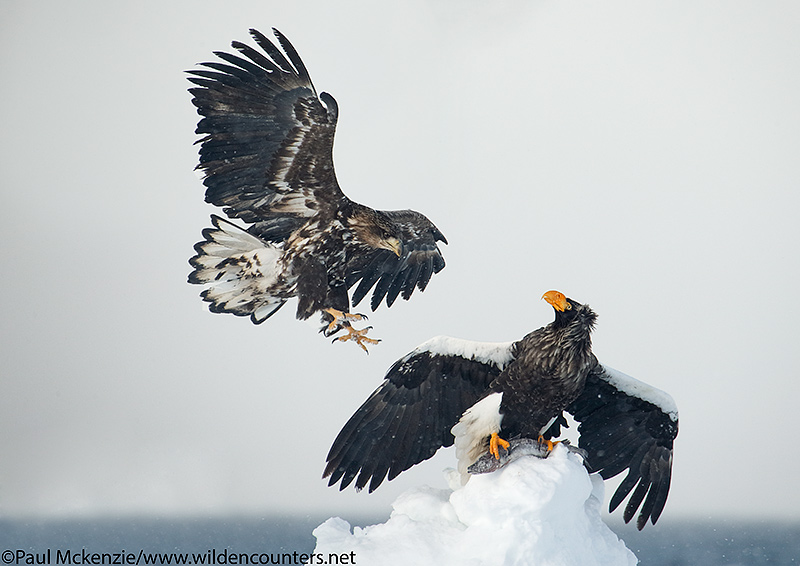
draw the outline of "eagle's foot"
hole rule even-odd
[[[350,340],[354,341],[367,353],[369,353],[365,344],[377,345],[381,340],[367,337],[366,334],[373,326],[369,326],[363,329],[359,330],[354,329],[348,322],[344,327],[348,334],[334,338],[332,342],[340,341],[344,342]]]
[[[498,433],[492,433],[490,439],[489,446],[489,450],[496,460],[500,460],[500,454],[499,450],[501,446],[504,450],[508,450],[510,443],[500,437],[499,437]]]
[[[548,454],[552,451],[556,444],[560,443],[562,441],[558,441],[552,442],[554,441],[544,439],[544,437],[540,435],[538,438],[539,443],[547,446],[547,450]]]
[[[348,313],[332,308],[327,308],[322,311],[331,317],[332,319],[327,326],[321,329],[325,336],[329,337],[335,334],[344,328],[348,328],[350,322],[354,321],[367,320],[367,316],[362,314],[352,313]],[[326,319],[329,317],[323,317]]]

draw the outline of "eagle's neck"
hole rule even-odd
[[[591,335],[597,315],[587,307],[582,306],[580,311],[569,321],[556,321],[524,337],[516,346],[517,358],[523,360],[523,366],[541,376],[547,376],[559,381],[582,384],[586,374],[596,362],[591,350]]]

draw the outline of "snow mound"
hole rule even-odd
[[[316,553],[354,553],[355,563],[366,566],[420,565],[453,566],[635,566],[637,558],[601,519],[600,510],[603,499],[603,483],[600,477],[588,475],[579,456],[558,445],[549,458],[523,457],[492,473],[473,476],[465,486],[442,490],[425,486],[408,490],[393,503],[393,511],[386,523],[351,530],[350,524],[340,518],[331,518],[313,531],[317,541]],[[451,470],[451,486],[458,483],[458,473]]]

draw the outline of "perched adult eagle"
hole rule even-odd
[[[426,216],[412,210],[378,211],[347,199],[338,185],[331,156],[339,108],[330,93],[317,94],[302,60],[284,35],[273,29],[282,50],[256,29],[249,32],[263,52],[235,40],[231,45],[239,53],[214,52],[221,61],[201,63],[201,69],[189,71],[189,80],[197,86],[189,89],[201,118],[195,133],[202,134],[198,169],[204,173],[205,200],[247,224],[244,229],[214,214],[211,227],[203,230],[204,241],[196,243],[189,282],[208,286],[201,294],[212,312],[225,312],[248,317],[257,325],[273,315],[289,298],[298,297],[297,319],[306,319],[319,311],[328,325],[322,328],[329,337],[344,328],[348,333],[337,340],[353,339],[366,350],[364,344],[377,342],[364,336],[369,328],[356,331],[349,323],[364,316],[350,313],[349,289],[359,283],[351,297],[354,306],[374,287],[370,306],[374,311],[384,298],[389,307],[400,294],[407,300],[416,288],[424,290],[431,276],[446,266],[436,242],[447,242],[444,236]]]
[[[384,381],[347,422],[331,446],[323,478],[330,476],[329,486],[341,481],[340,490],[354,481],[358,490],[369,484],[369,492],[414,465],[433,456],[437,449],[455,444],[460,471],[464,474],[469,466],[489,451],[498,459],[511,438],[541,438],[548,442],[561,434],[561,427],[567,425],[564,413],[570,413],[579,424],[579,447],[586,451],[585,467],[607,479],[627,469],[628,473],[610,500],[609,512],[615,510],[633,489],[623,515],[627,523],[641,506],[636,526],[641,530],[649,519],[654,525],[663,510],[670,486],[673,446],[678,430],[678,411],[671,396],[599,363],[591,350],[591,334],[597,315],[588,307],[551,290],[542,296],[555,309],[555,321],[511,343],[481,343],[445,337],[431,339],[395,363],[389,370]]]

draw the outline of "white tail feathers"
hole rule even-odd
[[[271,244],[216,216],[212,216],[212,222],[216,229],[208,228],[202,232],[206,240],[195,245],[196,254],[189,262],[196,269],[189,275],[189,282],[207,286],[201,295],[205,301],[210,302],[209,309],[213,312],[227,312],[241,316],[250,316],[254,323],[263,322],[285,303],[287,299],[275,295],[283,268],[281,264],[282,248]]]
[[[500,410],[500,406],[502,399],[502,393],[492,393],[482,399],[465,411],[457,424],[452,427],[451,432],[455,438],[456,455],[458,462],[458,470],[461,475],[461,481],[464,485],[469,477],[466,469],[487,451],[487,438],[493,433],[499,433],[502,417]]]

